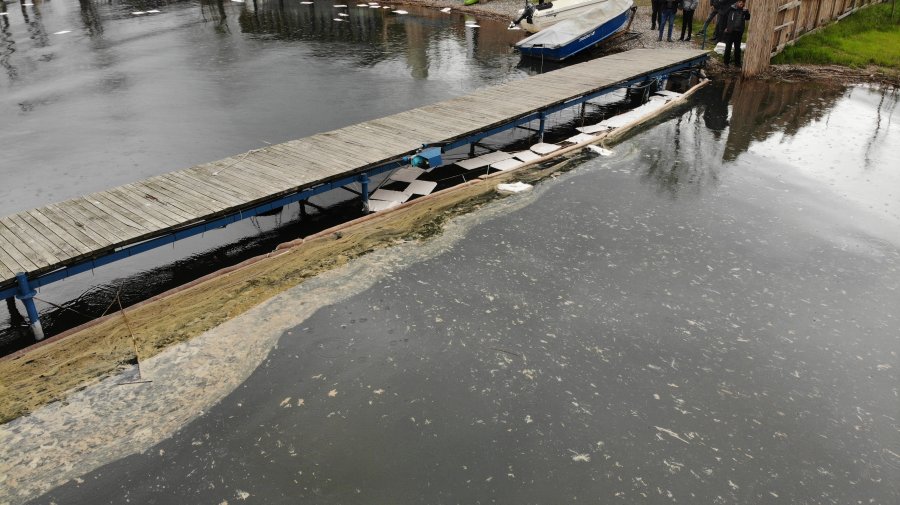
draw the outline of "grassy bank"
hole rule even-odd
[[[872,65],[878,66],[893,74],[900,72],[900,6],[896,7],[893,20],[891,20],[891,3],[876,5],[863,9],[832,25],[816,33],[800,39],[795,45],[788,47],[772,60],[772,64],[804,64],[837,65],[862,68]]]

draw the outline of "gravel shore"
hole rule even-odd
[[[681,32],[680,23],[676,22],[672,32],[675,42],[667,42],[664,35],[662,42],[658,41],[659,34],[657,30],[650,31],[650,15],[651,11],[649,6],[639,6],[630,30],[640,36],[621,44],[621,49],[665,47],[666,48],[689,47],[699,46],[699,41],[695,35],[693,42],[681,42],[677,40]],[[403,0],[407,3],[432,6],[439,8],[450,7],[457,11],[504,21],[512,20],[523,5],[523,0],[493,0],[469,6],[463,6],[459,0]]]

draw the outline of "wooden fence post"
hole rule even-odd
[[[710,0],[699,0],[698,5],[695,11],[694,16],[694,20],[704,21],[708,15],[711,9]]]
[[[746,77],[755,76],[767,68],[772,54],[775,22],[780,0],[752,0],[748,6],[752,17],[748,23],[747,47],[744,53],[742,74]]]

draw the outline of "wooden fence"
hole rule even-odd
[[[804,35],[842,18],[867,5],[878,3],[883,0],[745,0],[752,16],[748,23],[747,50],[744,54],[743,75],[748,76],[756,75],[768,67],[770,59]],[[702,0],[695,13],[695,19],[705,20],[711,8],[709,0]]]

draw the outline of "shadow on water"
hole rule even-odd
[[[245,237],[236,242],[211,249],[177,261],[105,284],[90,288],[75,299],[62,304],[55,304],[41,313],[41,319],[48,335],[53,335],[118,310],[118,298],[127,307],[155,295],[185,284],[229,265],[235,265],[245,260],[273,250],[278,244],[317,232],[361,216],[358,200],[350,200],[329,207],[328,212],[308,214],[301,219],[298,204],[287,205],[279,213],[269,216],[260,216],[249,219],[259,232],[255,235]],[[32,340],[27,324],[20,310],[7,302],[10,324],[0,329],[0,355],[8,354],[31,344]],[[264,228],[260,222],[264,220],[269,221]]]

